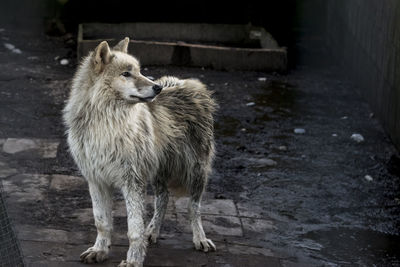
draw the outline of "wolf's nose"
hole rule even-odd
[[[154,85],[152,88],[156,94],[159,94],[161,91],[163,87],[162,87],[159,85]]]

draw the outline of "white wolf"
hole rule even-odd
[[[122,261],[119,266],[142,266],[148,240],[156,242],[168,202],[169,189],[183,191],[190,196],[189,211],[195,248],[206,252],[217,249],[212,241],[206,238],[202,225],[200,214],[200,202],[209,175],[214,154],[213,115],[216,105],[205,85],[194,79],[180,80],[173,77],[165,77],[153,82],[140,73],[139,61],[127,53],[129,39],[125,38],[111,50],[105,40],[82,61],[73,79],[72,88],[63,116],[67,129],[69,147],[75,161],[88,183],[92,201],[97,237],[94,245],[81,254],[81,260],[87,263],[104,261],[108,256],[111,244],[112,220],[112,188],[120,189],[125,199],[127,209],[129,248],[126,261]],[[155,195],[155,211],[151,221],[146,228],[144,220],[146,185],[148,181],[152,184]]]

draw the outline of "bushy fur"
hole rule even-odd
[[[126,261],[121,262],[120,266],[142,266],[148,239],[155,242],[165,213],[168,200],[168,188],[188,194],[191,199],[189,208],[195,247],[204,250],[215,249],[215,245],[205,235],[200,220],[200,201],[209,175],[214,154],[213,115],[216,105],[205,85],[194,79],[181,80],[173,77],[165,77],[153,82],[146,80],[140,73],[138,61],[126,53],[129,39],[125,38],[112,51],[104,41],[83,60],[77,71],[73,80],[71,93],[64,111],[64,120],[67,127],[68,141],[71,153],[80,170],[88,182],[92,199],[95,222],[98,232],[96,243],[81,255],[82,262],[100,262],[107,258],[111,242],[112,220],[111,216],[112,202],[112,188],[117,188],[123,193],[127,205],[129,248]],[[149,181],[155,190],[155,210],[153,218],[146,228],[144,224],[144,211],[145,187]],[[139,94],[155,85],[163,86],[163,90],[149,102],[139,101],[131,92]],[[120,76],[126,69],[129,64],[132,79]],[[129,94],[121,91],[128,90]],[[138,85],[140,80],[143,85]]]

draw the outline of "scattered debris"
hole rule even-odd
[[[248,130],[246,128],[242,128],[241,130],[242,132],[246,132]]]
[[[364,138],[361,134],[355,133],[353,134],[352,134],[350,138],[355,141],[359,143],[363,142],[364,140]]]
[[[264,82],[268,79],[265,77],[260,77],[259,76],[258,81]]]
[[[334,134],[333,132],[332,137],[337,137],[338,136],[335,132]]]
[[[22,51],[20,49],[16,48],[12,50],[12,52],[18,54],[22,54]]]
[[[0,32],[4,32],[6,30],[4,28],[0,28]]]
[[[368,181],[373,181],[373,177],[369,175],[365,175],[365,177],[364,178]]]
[[[369,114],[369,118],[373,118],[375,114],[372,112]]]
[[[4,45],[7,49],[11,50],[15,49],[15,46],[12,44],[8,43],[4,43]]]
[[[345,116],[341,117],[342,120],[344,120],[348,119],[348,116]]]
[[[287,146],[281,145],[283,146],[279,146],[278,149],[282,151],[287,151]]]
[[[26,58],[29,60],[37,60],[40,58],[36,56],[30,56]]]
[[[61,65],[68,65],[69,63],[68,59],[61,59],[60,62]]]
[[[269,167],[276,166],[277,164],[277,162],[271,159],[267,158],[247,158],[247,162],[248,161],[254,165],[258,166],[259,167]]]
[[[251,106],[254,106],[255,104],[255,102],[249,102],[245,105],[249,107]]]
[[[5,48],[9,49],[10,51],[17,54],[21,54],[22,52],[21,50],[17,48],[12,44],[8,43],[4,43]]]
[[[305,134],[306,132],[306,130],[302,128],[295,128],[294,131],[295,134]]]

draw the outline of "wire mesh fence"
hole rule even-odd
[[[4,194],[2,184],[0,180],[0,267],[17,267],[24,266],[21,250],[12,225],[6,209],[6,204],[4,198]]]

